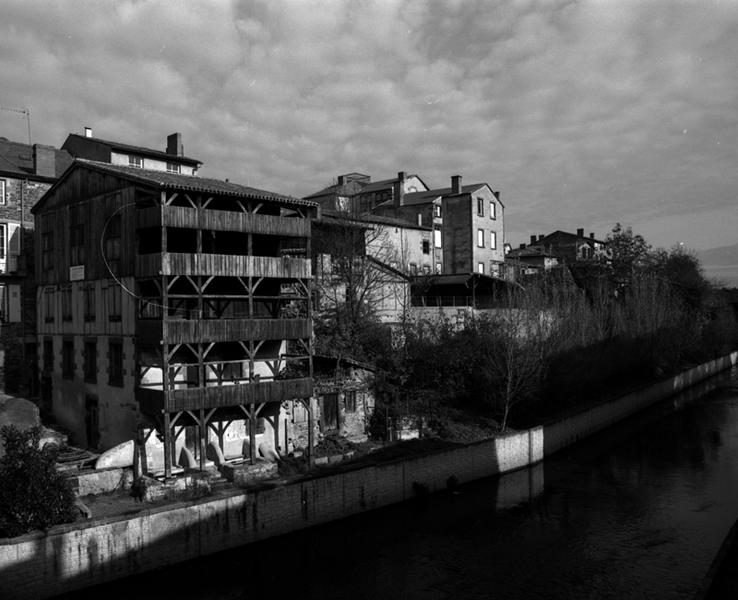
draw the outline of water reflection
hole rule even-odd
[[[443,493],[426,500],[389,508],[143,576],[74,594],[74,598],[113,597],[160,598],[164,591],[167,597],[222,599],[289,595],[292,599],[365,598],[693,598],[728,529],[738,517],[738,394],[736,373],[729,374],[642,413],[529,469],[463,486],[457,494]]]

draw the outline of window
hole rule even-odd
[[[422,250],[423,254],[429,254],[430,252],[430,240],[426,239],[422,239]]]
[[[490,248],[493,249],[497,249],[496,238],[496,232],[494,231],[490,231]]]
[[[62,301],[62,321],[73,321],[72,298],[72,286],[67,286],[61,289]]]
[[[345,397],[344,401],[346,413],[355,413],[357,409],[357,392],[354,390],[350,390],[345,392]]]
[[[442,240],[441,234],[441,230],[439,229],[434,229],[434,247],[437,248],[441,248]]]
[[[121,321],[121,287],[114,281],[110,281],[107,290],[108,312],[108,317],[109,321]]]
[[[54,321],[54,288],[47,288],[44,293],[44,319],[46,323],[50,323]]]
[[[437,262],[435,266],[435,272],[438,274],[440,274],[442,270],[442,264],[443,263]]]
[[[114,214],[107,222],[105,229],[105,259],[110,270],[114,274],[118,274],[120,270],[121,240],[121,214]]]
[[[49,271],[53,269],[54,261],[54,234],[53,230],[48,230],[42,234],[42,271]]]
[[[84,322],[91,322],[95,321],[95,290],[94,286],[88,286],[83,289],[84,315]]]
[[[97,346],[95,340],[85,340],[84,345],[83,367],[84,375],[84,381],[94,383],[97,381]]]
[[[484,237],[485,237],[483,229],[479,229],[478,232],[478,238],[477,243],[478,247],[482,248],[485,246],[484,241]]]
[[[167,172],[174,173],[180,173],[180,165],[177,163],[167,162],[167,167],[166,165]]]
[[[5,259],[7,256],[7,224],[0,224],[0,259]]]
[[[108,363],[108,374],[109,378],[108,381],[109,385],[121,387],[123,386],[123,349],[122,342],[118,341],[109,341]]]
[[[441,205],[434,205],[434,217],[439,218],[441,217]]]
[[[70,266],[84,265],[86,259],[85,252],[85,225],[83,217],[83,207],[79,206],[74,206],[70,208]]]
[[[490,203],[490,218],[494,220],[495,218],[496,220],[496,206],[495,202],[491,200]]]
[[[85,430],[87,438],[87,445],[92,448],[97,448],[100,439],[99,426],[99,401],[96,395],[86,395],[85,400]]]
[[[484,263],[480,262],[478,264],[478,273],[483,274],[484,274],[485,270],[484,269]]]
[[[410,263],[409,266],[409,270],[412,275],[416,275],[418,271],[418,268],[416,263]]]
[[[484,216],[484,199],[478,196],[477,201],[477,212],[478,216]]]
[[[6,204],[6,180],[2,179],[0,179],[0,204]]]
[[[75,367],[74,362],[74,344],[73,340],[65,339],[62,343],[62,376],[66,379],[73,379]]]
[[[129,166],[132,167],[139,168],[143,168],[143,158],[138,156],[130,155],[129,156]]]
[[[53,342],[52,338],[45,338],[43,342],[43,367],[44,371],[49,372],[53,371],[54,365]]]

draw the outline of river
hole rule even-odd
[[[162,570],[70,594],[68,598],[162,598],[223,600],[239,598],[344,599],[633,598],[692,598],[702,587],[704,578],[728,530],[738,518],[738,373],[734,370],[710,380],[707,394],[704,387],[664,402],[554,456],[533,468],[464,485],[455,493],[447,492]]]

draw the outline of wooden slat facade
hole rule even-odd
[[[270,382],[181,389],[166,392],[149,388],[137,388],[136,395],[143,411],[150,414],[154,414],[164,411],[175,411],[216,408],[240,405],[279,402],[312,396],[312,378],[295,378],[297,379],[279,380]]]
[[[154,253],[138,256],[137,274],[142,277],[186,275],[191,276],[230,276],[299,279],[311,277],[311,264],[309,259],[290,257],[271,257],[213,254],[165,253]]]
[[[199,342],[203,343],[220,342],[235,340],[292,340],[310,338],[312,329],[310,321],[306,319],[242,319],[198,320],[170,319],[166,321],[158,320],[142,321],[138,331],[138,337],[143,341],[161,341],[171,344],[177,344]]]
[[[136,216],[137,228],[159,227],[163,226],[170,227],[211,230],[218,231],[233,231],[266,235],[294,237],[306,237],[310,235],[311,224],[309,219],[292,217],[285,217],[219,210],[200,209],[170,205],[162,207],[153,207],[138,209]]]

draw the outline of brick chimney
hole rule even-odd
[[[452,175],[451,178],[451,194],[460,194],[462,185],[461,186],[462,179],[462,175]]]
[[[584,236],[584,229],[582,228],[578,228],[577,231],[577,237],[579,238],[583,238]]]
[[[337,185],[342,186],[346,184],[346,179],[345,175],[339,175],[337,178]]]
[[[55,158],[55,148],[51,146],[37,144],[33,144],[33,151],[34,173],[37,175],[48,177],[56,177]]]
[[[544,239],[545,235],[543,234],[539,234],[538,237],[538,241],[540,242]]]
[[[526,244],[524,243],[520,243],[519,245],[519,249],[524,249],[526,248]]]
[[[501,192],[499,191],[494,191],[493,193],[498,201],[501,199]]]
[[[393,185],[393,193],[394,205],[397,207],[402,206],[404,202],[404,185],[406,178],[406,172],[400,171],[397,175],[397,181]]]
[[[537,236],[535,235],[531,235],[530,238],[530,244],[535,244],[537,240]]]
[[[175,156],[183,156],[184,154],[182,140],[182,133],[174,133],[167,136],[167,144],[166,153]]]
[[[86,138],[92,138],[93,136],[92,132],[92,128],[85,126],[84,129],[84,134]]]
[[[595,234],[594,232],[590,232],[589,236],[591,240],[594,240],[595,238]]]

